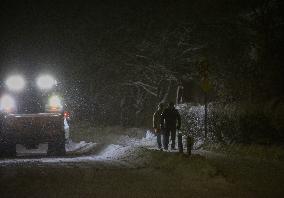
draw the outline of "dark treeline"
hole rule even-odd
[[[65,3],[38,2],[24,1],[15,6],[8,2],[1,5],[1,38],[0,59],[3,74],[12,67],[30,69],[52,68],[52,72],[58,75],[66,86],[66,101],[72,109],[75,120],[90,120],[97,124],[104,125],[150,126],[153,110],[159,102],[174,100],[178,83],[184,83],[186,101],[192,104],[204,104],[204,91],[208,94],[209,102],[213,104],[212,111],[224,115],[228,108],[232,108],[247,112],[255,119],[256,112],[261,106],[265,110],[261,115],[269,111],[272,116],[256,123],[257,126],[266,119],[273,124],[265,129],[264,133],[273,128],[274,139],[283,138],[283,117],[283,93],[283,19],[281,15],[283,4],[282,0],[221,0],[215,1],[204,0],[175,1],[109,1],[94,3],[69,1]],[[223,133],[236,133],[228,128]],[[219,139],[226,138],[219,134]],[[245,132],[249,127],[242,128]]]

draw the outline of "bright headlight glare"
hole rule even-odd
[[[0,102],[0,110],[5,112],[9,112],[14,111],[16,107],[15,102],[15,101],[12,97],[8,95],[5,95],[1,97]]]
[[[48,75],[44,75],[39,77],[38,76],[37,82],[37,86],[41,89],[50,89],[55,85],[58,83],[56,81],[52,76]]]
[[[6,81],[5,83],[8,88],[13,91],[18,91],[22,90],[25,86],[25,81],[23,77],[19,75],[13,75],[15,76],[10,76]]]
[[[62,105],[61,100],[59,97],[60,96],[53,95],[55,96],[51,96],[49,100],[49,106],[51,109],[55,109],[60,110],[62,109]]]

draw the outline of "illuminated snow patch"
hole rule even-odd
[[[147,146],[156,146],[157,138],[155,134],[148,130],[146,133],[146,134],[145,138],[142,138],[141,143],[142,145]]]
[[[67,145],[66,143],[65,150],[66,148],[66,152],[77,151],[75,150],[81,149],[86,146],[90,144],[91,143],[86,143],[85,141],[81,141],[78,143],[77,143],[70,141]]]
[[[117,159],[125,154],[130,148],[130,146],[124,146],[112,144],[111,144],[107,146],[103,151],[98,154],[98,157],[101,159]]]

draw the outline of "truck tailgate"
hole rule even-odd
[[[58,133],[62,132],[64,127],[63,122],[63,117],[61,113],[41,113],[37,114],[12,114],[6,115],[5,120],[5,126],[8,130],[6,132],[13,136],[17,139],[19,140],[28,138],[29,139],[37,139],[40,141],[45,140],[51,138],[55,135],[58,135]]]

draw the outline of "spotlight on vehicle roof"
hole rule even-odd
[[[9,90],[10,89],[12,91],[18,91],[22,90],[25,86],[25,81],[23,77],[19,75],[15,75],[8,77],[8,78],[5,83]]]
[[[37,86],[41,89],[47,90],[50,89],[57,84],[57,82],[52,76],[48,75],[41,75],[43,76],[39,76],[37,79]]]

